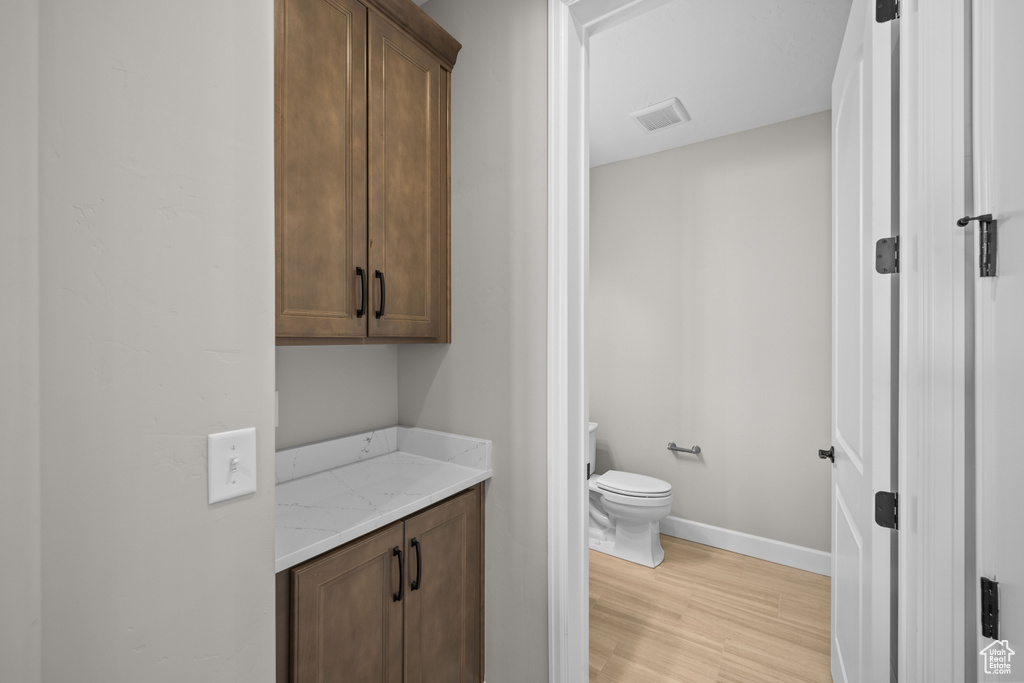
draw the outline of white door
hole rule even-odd
[[[833,375],[832,413],[834,458],[832,487],[832,673],[835,683],[874,683],[890,680],[890,544],[892,531],[874,524],[874,492],[890,491],[895,375],[892,365],[893,297],[897,276],[875,273],[875,241],[894,235],[893,202],[898,195],[893,186],[896,179],[892,169],[894,136],[892,54],[897,30],[896,21],[878,25],[874,20],[874,2],[854,0],[832,87],[833,137]]]
[[[1024,3],[1019,0],[989,0],[974,4],[975,116],[975,211],[979,214],[991,213],[998,221],[996,277],[978,277],[978,222],[967,227],[975,249],[974,276],[976,311],[976,378],[978,574],[999,581],[1000,612],[998,635],[1016,654],[1009,657],[1010,673],[985,673],[985,658],[975,653],[980,680],[1024,680],[1024,544],[1021,534],[1024,523],[1024,43]],[[967,634],[977,634],[977,652],[996,642],[980,635],[980,615],[972,614]]]

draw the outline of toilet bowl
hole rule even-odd
[[[668,483],[653,477],[613,470],[598,475],[594,473],[589,480],[589,548],[652,568],[657,566],[664,560],[664,552],[660,542],[660,521],[671,513],[672,487]],[[590,472],[594,471],[596,455],[596,423],[590,423],[590,442],[589,446]]]

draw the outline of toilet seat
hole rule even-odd
[[[651,477],[616,471],[611,471],[591,478],[589,484],[589,489],[606,501],[635,508],[644,508],[670,505],[673,497],[670,483]]]
[[[644,475],[619,471],[611,470],[597,477],[596,486],[604,492],[639,498],[663,498],[671,496],[672,488],[670,484],[662,480]]]

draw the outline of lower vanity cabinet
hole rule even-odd
[[[292,571],[293,608],[292,633],[293,670],[295,682],[366,681],[397,683],[403,682],[402,621],[403,611],[398,555],[403,543],[403,527],[399,522],[375,534],[308,562]]]
[[[278,683],[481,683],[483,675],[482,640],[482,489],[481,484],[410,517],[277,575]]]

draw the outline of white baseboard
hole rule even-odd
[[[830,553],[732,530],[670,516],[660,521],[660,533],[695,542],[815,573],[827,576],[831,575],[831,557]]]

